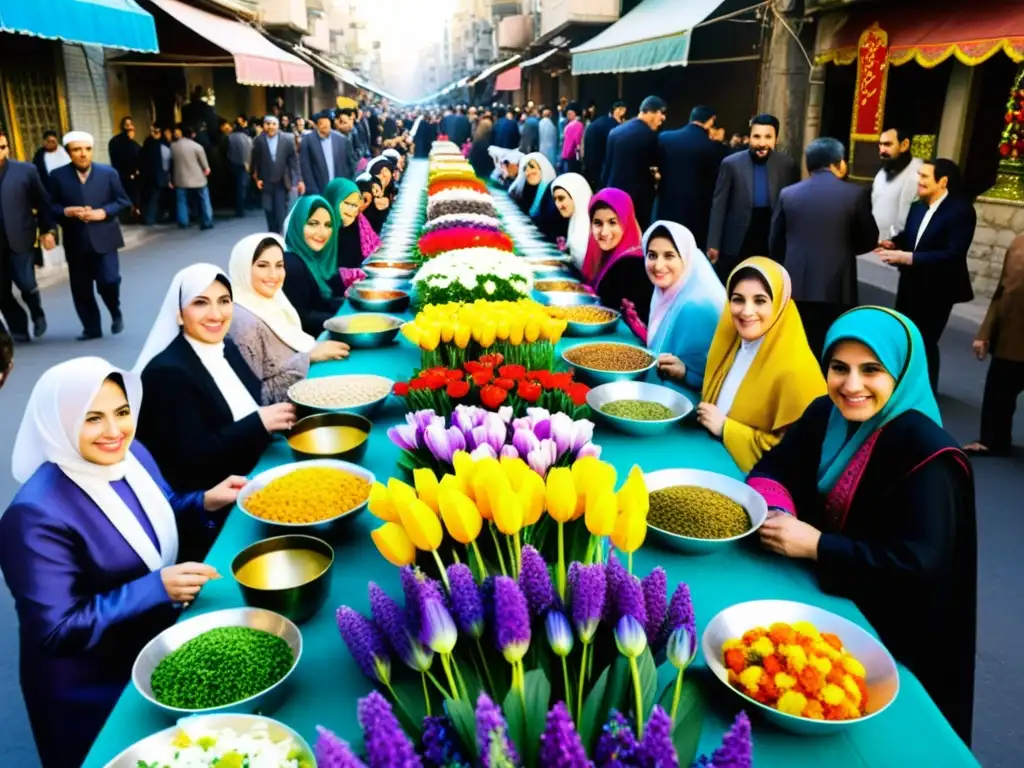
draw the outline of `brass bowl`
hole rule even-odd
[[[300,419],[288,433],[287,440],[294,456],[298,460],[327,458],[354,461],[360,460],[366,451],[373,422],[365,417],[354,413],[337,412],[316,414]],[[356,430],[364,434],[361,440],[351,430]]]
[[[354,349],[364,349],[381,347],[391,343],[396,339],[404,320],[395,316],[370,313],[363,313],[352,315],[339,315],[324,321],[324,327],[329,333],[331,340],[344,342]],[[378,317],[388,322],[389,326],[379,330],[361,331],[352,331],[350,326],[354,319],[360,317]]]
[[[330,573],[334,560],[334,551],[330,545],[318,538],[299,534],[290,534],[261,540],[242,550],[232,561],[231,570],[247,605],[276,612],[296,623],[301,623],[311,618],[326,603],[330,590]]]

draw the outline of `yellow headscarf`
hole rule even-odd
[[[797,308],[791,300],[791,283],[789,275],[782,266],[767,257],[758,256],[747,259],[738,265],[729,276],[729,282],[739,269],[754,268],[770,286],[772,295],[772,320],[754,359],[736,394],[723,431],[723,442],[741,470],[747,473],[763,454],[779,442],[783,430],[798,419],[813,400],[827,392],[819,364],[809,347]],[[719,321],[709,352],[702,396],[704,402],[715,403],[735,359],[741,341],[727,305]]]

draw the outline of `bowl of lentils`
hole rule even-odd
[[[272,611],[256,608],[235,608],[206,613],[178,623],[164,630],[146,645],[137,657],[132,670],[132,683],[146,701],[163,712],[178,717],[199,714],[270,712],[282,703],[287,694],[287,681],[301,658],[303,643],[300,631],[292,621]]]
[[[671,388],[651,383],[636,381],[616,381],[592,388],[587,395],[587,403],[590,407],[595,420],[627,434],[642,436],[659,434],[668,431],[694,409],[693,403],[681,393]]]
[[[758,492],[741,481],[714,472],[692,469],[666,469],[644,474],[649,494],[648,530],[658,542],[678,552],[693,555],[713,554],[757,531],[767,518],[767,503]]]
[[[637,380],[642,378],[656,365],[656,357],[650,350],[630,344],[619,342],[585,342],[565,349],[562,354],[563,361],[576,372],[576,378],[593,387],[611,382]]]

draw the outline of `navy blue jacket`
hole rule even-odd
[[[612,130],[620,125],[611,115],[604,115],[591,122],[586,128],[583,139],[583,154],[584,174],[595,193],[601,189],[602,169],[605,160],[608,138]]]
[[[913,252],[913,264],[899,267],[901,273],[897,298],[898,305],[906,304],[901,299],[926,303],[930,301],[952,304],[971,301],[974,295],[967,266],[967,254],[973,240],[977,221],[976,213],[971,201],[950,195],[936,209],[919,242],[917,237],[928,206],[919,201],[912,203],[904,230],[895,240],[896,248]]]
[[[638,118],[634,118],[613,129],[609,134],[603,166],[602,187],[611,187],[620,189],[630,194],[642,226],[650,215],[655,193],[654,179],[650,170],[659,164],[658,134]],[[661,168],[663,175],[670,169]]]
[[[348,138],[336,131],[332,131],[330,136],[334,175],[330,177],[320,135],[315,131],[304,136],[300,148],[300,163],[302,178],[306,186],[306,194],[322,195],[328,184],[334,178],[342,177],[354,180],[354,154]]]
[[[90,251],[103,254],[115,251],[125,245],[118,219],[119,212],[131,208],[131,203],[124,190],[117,172],[111,166],[93,163],[87,181],[83,184],[79,179],[77,171],[73,164],[56,169],[50,174],[50,189],[52,197],[51,210],[63,227],[66,250],[71,253],[86,253]],[[106,220],[92,222],[85,222],[64,216],[64,208],[89,205],[93,209],[103,209],[106,213]]]
[[[715,186],[721,162],[726,153],[725,147],[709,138],[705,129],[692,123],[679,129],[661,133],[659,137],[659,166],[662,176],[658,191],[656,218],[680,223],[691,231],[699,248],[705,249]]]
[[[34,208],[38,213],[38,226],[42,233],[54,231],[55,227],[50,205],[50,197],[34,165],[26,162],[6,160],[7,166],[3,182],[0,186],[0,207],[2,214],[0,218],[8,244],[12,251],[20,253],[32,253],[36,238],[36,217],[33,213]]]

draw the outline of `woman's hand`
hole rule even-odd
[[[972,344],[972,348],[976,356],[979,361],[984,361],[988,354],[990,345],[989,341],[983,340],[975,340]]]
[[[665,353],[658,356],[656,366],[657,375],[661,378],[667,378],[682,383],[686,373],[686,365],[677,357],[673,355]]]
[[[181,603],[186,606],[192,602],[201,589],[209,580],[221,578],[219,573],[213,567],[203,563],[191,562],[186,562],[163,568],[160,572],[162,581],[168,595],[172,602]]]
[[[313,362],[321,362],[331,360],[338,360],[348,358],[350,351],[350,347],[346,343],[335,341],[324,341],[316,344],[310,353],[310,360]]]
[[[716,437],[721,438],[723,433],[726,417],[718,407],[713,403],[702,402],[696,407],[697,421]]]
[[[763,523],[759,531],[761,543],[766,549],[791,558],[817,560],[817,553],[821,532],[812,526],[788,514],[779,514],[768,519]]]
[[[266,430],[270,433],[289,431],[297,420],[295,407],[289,403],[280,403],[260,408],[258,412]]]
[[[211,512],[219,510],[234,504],[240,491],[248,481],[245,477],[233,475],[227,478],[204,494],[204,510]]]

